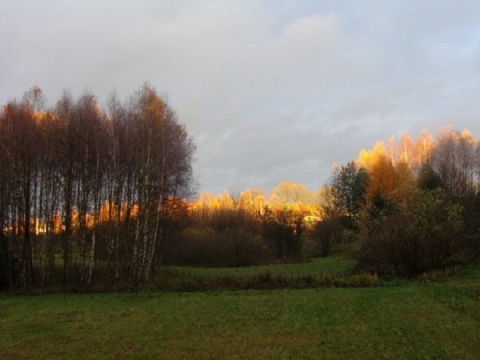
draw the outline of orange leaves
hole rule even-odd
[[[397,187],[396,176],[396,169],[392,160],[388,155],[387,151],[383,142],[377,142],[371,151],[362,150],[357,161],[361,167],[364,167],[367,171],[369,175],[365,191],[365,197],[367,201],[371,199],[376,195],[380,195],[390,197],[396,188]]]
[[[423,130],[415,141],[405,132],[397,142],[394,137],[389,140],[388,147],[382,142],[377,142],[372,150],[361,150],[356,161],[357,165],[366,169],[369,175],[369,179],[366,189],[366,200],[370,200],[376,195],[382,195],[396,202],[408,199],[415,185],[416,178],[423,164],[432,162],[434,166],[448,186],[448,180],[454,176],[449,173],[455,172],[451,169],[460,166],[467,175],[459,175],[451,181],[455,185],[462,180],[461,176],[468,177],[469,173],[473,173],[471,160],[476,144],[471,133],[465,129],[461,134],[449,126],[441,130],[436,141],[428,131]],[[452,165],[447,161],[456,162]]]
[[[201,193],[196,200],[190,202],[189,207],[190,211],[194,213],[204,212],[213,213],[225,210],[229,210],[242,211],[255,216],[263,216],[266,210],[276,212],[291,211],[296,214],[304,216],[319,216],[320,212],[318,201],[314,192],[312,192],[304,185],[285,181],[278,184],[274,189],[269,199],[267,199],[261,190],[253,189],[247,189],[237,196],[231,194],[226,191],[218,195],[210,193]]]
[[[376,162],[383,158],[387,158],[387,151],[384,142],[380,141],[374,145],[373,149],[368,151],[364,149],[360,151],[358,160],[357,161],[359,167],[363,167],[369,171]]]
[[[387,195],[387,196],[394,191],[396,187],[395,178],[395,169],[391,161],[389,161],[385,155],[381,154],[376,156],[374,160],[370,165],[370,168],[368,169],[369,177],[366,188],[366,198],[369,199],[373,198],[376,194]]]

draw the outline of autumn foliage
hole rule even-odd
[[[414,142],[407,133],[397,141],[392,138],[387,144],[379,142],[370,151],[362,150],[357,159],[335,171],[330,182],[334,200],[331,205],[337,212],[330,211],[330,218],[345,216],[351,220],[340,232],[359,235],[355,255],[362,266],[379,273],[391,273],[411,275],[457,263],[464,263],[475,259],[479,256],[480,224],[479,220],[480,210],[480,145],[467,130],[459,133],[451,128],[444,128],[436,139],[424,130]],[[340,206],[355,193],[362,194],[353,198],[355,207]],[[364,179],[359,186],[359,175]],[[346,236],[351,240],[356,237]]]
[[[480,144],[467,130],[461,133],[446,127],[435,137],[424,131],[414,140],[407,133],[386,143],[379,142],[345,165],[335,166],[329,182],[316,192],[301,184],[287,181],[279,182],[269,193],[256,189],[247,189],[239,194],[224,192],[220,194],[202,193],[193,198],[193,177],[191,163],[195,145],[169,104],[147,83],[123,104],[113,95],[106,110],[101,109],[93,95],[87,93],[76,99],[65,92],[53,108],[46,108],[40,88],[32,88],[20,102],[11,100],[0,112],[0,288],[43,287],[53,286],[83,290],[95,288],[105,289],[134,286],[150,281],[162,264],[206,266],[239,266],[304,260],[314,256],[327,256],[341,245],[347,245],[363,269],[382,274],[389,273],[409,276],[433,269],[476,261],[480,255]]]
[[[102,110],[93,95],[87,93],[76,99],[65,92],[53,108],[45,109],[43,94],[39,88],[34,88],[25,94],[21,102],[13,101],[4,106],[0,114],[0,235],[0,287],[45,286],[55,284],[70,287],[88,288],[101,281],[105,286],[120,281],[135,283],[146,281],[161,263],[165,246],[174,230],[178,212],[182,205],[177,199],[189,195],[192,183],[191,161],[195,147],[184,126],[179,123],[175,113],[149,84],[142,86],[124,105],[113,95],[106,110]]]

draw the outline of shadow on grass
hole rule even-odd
[[[348,276],[337,274],[324,273],[319,275],[310,275],[288,276],[272,273],[268,271],[257,274],[239,277],[227,275],[228,276],[182,276],[165,278],[164,281],[158,281],[156,285],[156,290],[193,292],[198,291],[219,291],[248,290],[252,289],[259,290],[286,289],[302,289],[328,287],[373,287],[381,285],[381,281],[377,275],[366,274],[357,274]]]

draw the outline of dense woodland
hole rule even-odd
[[[43,109],[44,98],[40,89],[34,88],[26,94],[21,102],[13,101],[4,106],[0,118],[0,223],[2,227],[0,246],[1,282],[3,287],[38,286],[57,284],[67,287],[73,285],[88,288],[95,277],[109,283],[120,280],[137,283],[147,280],[162,261],[163,250],[169,236],[171,216],[164,205],[170,198],[185,198],[191,190],[192,176],[191,162],[195,147],[185,128],[178,120],[175,113],[150,85],[144,85],[124,105],[115,96],[111,97],[107,110],[102,110],[93,95],[87,93],[76,99],[67,93],[63,94],[53,109]]]
[[[361,151],[358,157],[347,164],[335,166],[327,184],[315,192],[300,184],[282,181],[268,194],[251,188],[237,195],[226,193],[218,195],[203,193],[194,197],[192,166],[195,144],[166,101],[148,84],[140,88],[124,103],[113,94],[105,110],[100,107],[94,95],[87,93],[76,99],[65,92],[53,108],[46,108],[42,92],[38,87],[29,90],[21,101],[11,101],[2,107],[0,117],[0,289],[43,287],[84,290],[97,288],[114,289],[124,285],[138,286],[151,280],[162,264],[205,266],[240,266],[292,261],[308,261],[310,257],[327,256],[333,251],[342,251],[357,259],[359,269],[381,275],[414,276],[426,271],[477,262],[480,255],[480,143],[467,131],[460,133],[450,128],[443,129],[436,138],[424,130],[415,141],[407,134],[386,143],[377,143],[373,149]]]

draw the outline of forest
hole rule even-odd
[[[469,132],[446,127],[435,137],[425,130],[414,140],[405,132],[400,138],[378,143],[370,150],[363,150],[348,163],[334,166],[328,182],[315,191],[297,183],[282,181],[268,194],[256,189],[247,189],[239,194],[196,194],[192,166],[196,144],[166,100],[150,84],[144,84],[124,103],[113,94],[103,110],[92,93],[86,93],[75,99],[66,91],[52,108],[46,108],[42,89],[35,87],[26,92],[21,101],[13,100],[2,106],[0,117],[0,290],[39,288],[85,291],[97,288],[114,290],[126,285],[139,287],[154,280],[156,274],[163,265],[214,267],[234,267],[307,261],[340,252],[355,260],[357,271],[382,276],[412,277],[430,271],[477,263],[480,255],[480,142]]]

